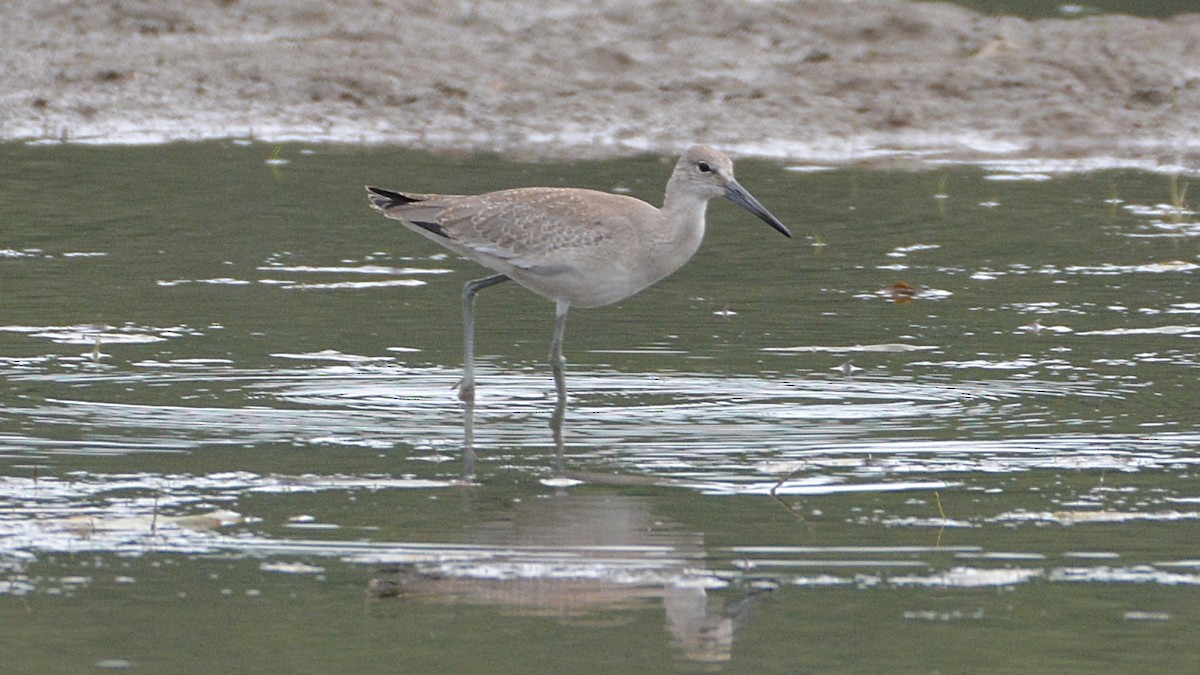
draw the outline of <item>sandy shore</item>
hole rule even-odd
[[[91,3],[56,0],[6,0],[0,8],[6,66],[0,72],[0,137],[122,143],[229,137],[396,144],[439,151],[504,151],[525,157],[606,156],[645,151],[668,152],[696,141],[708,142],[742,154],[816,162],[872,161],[881,158],[972,160],[990,157],[1068,158],[1088,162],[1200,167],[1200,13],[1159,20],[1114,16],[1030,21],[977,14],[952,5],[869,0],[693,1],[566,3],[547,0],[430,2],[250,0],[113,0]]]

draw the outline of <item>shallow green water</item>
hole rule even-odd
[[[670,165],[655,158],[572,165],[511,164],[489,157],[446,159],[389,149],[226,143],[156,147],[0,146],[0,374],[0,648],[17,671],[74,673],[95,666],[153,672],[495,671],[711,669],[738,671],[1188,670],[1195,663],[1197,610],[1200,429],[1195,400],[1200,304],[1195,285],[1200,226],[1193,213],[1173,207],[1168,177],[1120,170],[1053,178],[1030,166],[891,173],[740,162],[739,179],[798,235],[789,241],[723,200],[709,206],[709,237],[699,255],[675,277],[615,307],[572,312],[566,342],[571,400],[559,457],[549,427],[554,388],[546,363],[553,307],[511,284],[484,291],[479,303],[476,485],[460,485],[462,420],[454,389],[461,363],[459,289],[483,271],[367,210],[361,185],[457,193],[533,184],[594,186],[658,201]]]

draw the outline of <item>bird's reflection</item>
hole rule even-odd
[[[649,498],[612,494],[590,494],[560,489],[543,498],[523,500],[505,517],[479,524],[467,541],[430,550],[427,558],[380,565],[367,588],[370,597],[502,607],[519,614],[564,618],[635,609],[660,601],[666,613],[666,631],[676,648],[687,659],[700,662],[722,662],[730,659],[736,626],[760,591],[712,595],[712,588],[729,588],[729,578],[706,568],[703,534],[684,529],[679,523],[655,515]],[[565,401],[559,400],[549,423],[556,450],[557,476],[562,476]],[[464,415],[465,477],[473,477],[473,412],[469,404]]]
[[[474,430],[474,400],[464,401],[463,422],[464,437],[463,446],[463,482],[469,484],[474,481],[475,473]]]
[[[473,482],[475,478],[474,418],[475,406],[473,397],[464,401],[463,416],[463,482],[469,484]],[[562,389],[558,389],[555,405],[549,424],[555,449],[555,477],[562,477],[564,469],[563,457],[564,453],[564,444],[563,427],[565,416],[567,400]]]
[[[666,614],[666,631],[674,644],[689,661],[720,662],[730,659],[736,626],[757,593],[749,590],[728,603],[725,592],[714,598],[711,588],[728,586],[728,580],[706,568],[702,535],[654,514],[647,498],[608,494],[583,494],[561,491],[542,499],[525,500],[508,516],[479,525],[469,541],[430,552],[427,560],[379,566],[367,589],[372,597],[503,607],[522,615],[573,617],[645,607],[646,603],[661,602]]]

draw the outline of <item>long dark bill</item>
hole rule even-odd
[[[726,188],[725,195],[729,200],[751,212],[779,232],[788,237],[792,236],[789,230],[754,197],[736,181],[730,183]]]

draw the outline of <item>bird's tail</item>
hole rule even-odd
[[[385,212],[391,208],[415,202],[422,201],[422,197],[415,195],[409,195],[376,187],[366,186],[368,193],[368,197],[373,207],[382,212]]]

